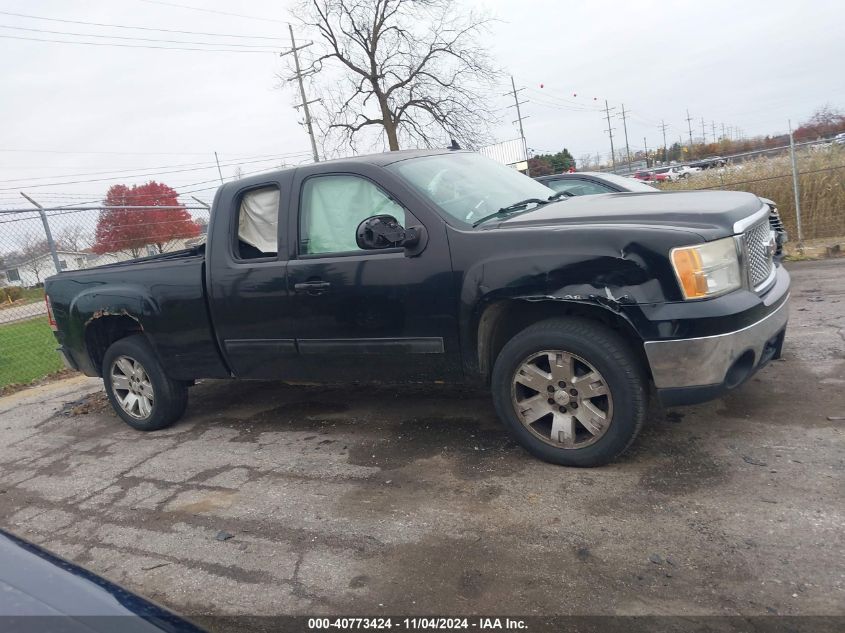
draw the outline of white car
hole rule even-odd
[[[676,179],[688,178],[692,175],[701,171],[701,167],[695,167],[687,165],[680,165],[676,166],[672,166],[671,170]]]
[[[839,144],[845,144],[845,132],[837,134],[834,138],[832,142]]]

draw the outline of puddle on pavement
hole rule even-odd
[[[456,459],[455,469],[464,477],[471,477],[481,464],[486,463],[492,467],[495,457],[512,456],[520,451],[501,426],[466,417],[426,417],[406,419],[382,429],[383,433],[377,437],[371,437],[350,447],[348,460],[351,464],[390,470],[400,468],[416,460],[429,458],[439,455],[454,455]],[[512,473],[513,467],[504,467],[500,460],[495,460],[497,473],[501,466]]]

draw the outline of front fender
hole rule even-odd
[[[680,291],[667,255],[677,244],[701,242],[700,237],[687,231],[649,227],[574,227],[556,228],[548,227],[540,230],[509,232],[490,231],[483,235],[469,236],[477,242],[484,240],[486,257],[466,262],[460,284],[461,336],[466,374],[478,373],[479,331],[491,306],[517,301],[529,304],[545,302],[561,306],[561,314],[568,308],[585,308],[609,315],[613,322],[623,321],[632,332],[639,333],[630,316],[639,312],[640,306],[661,304],[681,300]],[[458,256],[456,269],[461,270],[462,257]],[[459,246],[470,253],[472,244]]]

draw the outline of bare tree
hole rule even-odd
[[[36,279],[36,284],[42,283],[42,274],[46,272],[52,267],[52,263],[46,255],[50,253],[49,247],[46,241],[35,236],[32,234],[28,233],[22,238],[20,253],[23,260],[18,267],[33,274]]]
[[[78,225],[70,225],[62,228],[56,235],[55,241],[58,249],[78,252],[82,251],[91,241],[91,236],[87,234],[84,228]]]
[[[348,146],[354,150],[362,137],[371,145],[378,139],[391,150],[398,150],[401,146],[436,146],[454,139],[468,147],[475,147],[487,140],[489,125],[494,118],[486,103],[491,89],[495,89],[498,72],[493,66],[487,52],[477,41],[477,36],[484,31],[491,20],[472,11],[462,12],[453,0],[302,0],[296,14],[309,29],[317,32],[317,55],[304,73],[320,73],[314,81],[320,103],[315,114],[317,124],[324,137],[323,146],[330,154]]]

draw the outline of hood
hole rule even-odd
[[[734,234],[734,224],[761,210],[764,205],[756,195],[743,192],[711,191],[682,191],[684,192],[620,193],[572,197],[513,216],[493,226],[498,229],[587,224],[627,224],[639,226],[657,226],[690,230],[700,234],[704,239],[709,240]]]

